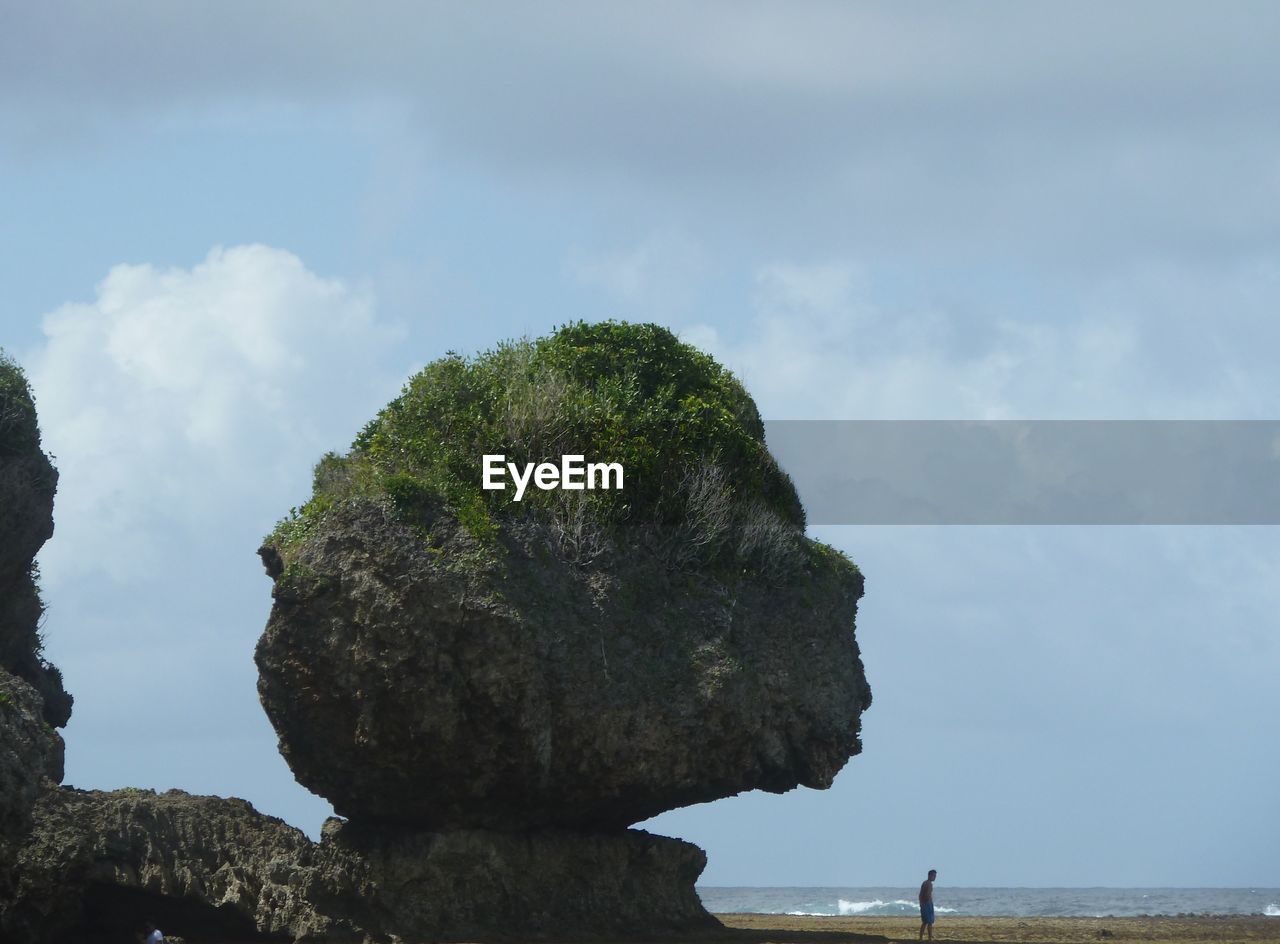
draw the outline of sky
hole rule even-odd
[[[471,352],[581,318],[664,323],[738,373],[768,419],[1278,419],[1280,329],[1280,8],[1268,2],[880,3],[523,4],[66,2],[0,6],[0,344],[26,367],[60,478],[54,536],[43,551],[46,649],[77,699],[67,738],[67,783],[86,788],[134,786],[240,796],[316,836],[329,806],[293,782],[257,699],[252,651],[270,609],[270,585],[254,552],[275,521],[308,497],[312,463],[351,439],[415,370],[449,350]],[[912,885],[936,867],[943,885],[1279,886],[1280,537],[1272,527],[946,526],[813,527],[858,562],[868,581],[856,628],[875,702],[863,719],[863,748],[826,792],[754,793],[663,814],[644,827],[703,845],[709,885]]]

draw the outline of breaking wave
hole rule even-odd
[[[903,899],[897,899],[889,901],[878,899],[867,901],[850,901],[840,898],[837,903],[839,915],[891,915],[912,914],[918,912],[919,906],[917,902]],[[953,913],[955,909],[943,907],[935,907],[937,913]]]

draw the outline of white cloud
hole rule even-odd
[[[435,162],[523,181],[541,194],[591,192],[593,206],[667,207],[728,232],[856,251],[1030,258],[1043,265],[1100,264],[1150,248],[1188,257],[1274,242],[1277,135],[1270,117],[1280,81],[1271,42],[1278,14],[1274,4],[1132,3],[1030,8],[1015,4],[906,10],[899,4],[675,4],[436,5],[388,1],[373,18],[358,4],[334,3],[321,18],[304,2],[206,5],[175,16],[171,5],[145,0],[120,10],[82,3],[17,5],[0,34],[0,109],[7,126],[3,146],[31,155],[97,145],[182,115],[185,119],[279,103],[356,114],[387,108],[413,116],[397,141],[416,136]],[[368,211],[373,231],[397,220],[411,176],[373,195]]]
[[[768,419],[1269,419],[1280,388],[1266,353],[1278,339],[1273,313],[1280,300],[1278,268],[1248,259],[1223,266],[1141,266],[1054,301],[1061,309],[1044,315],[993,308],[979,313],[932,304],[883,300],[859,267],[842,262],[774,263],[757,269],[753,316],[737,331],[697,322],[682,329],[685,339],[713,353],[742,378]]]
[[[710,325],[696,324],[681,332],[685,339],[713,352],[742,379],[768,419],[999,418],[1009,410],[1002,390],[1018,356],[1015,350],[1029,345],[1009,332],[1005,344],[967,354],[952,351],[955,326],[944,312],[929,308],[900,311],[882,306],[871,298],[858,267],[834,261],[810,264],[780,263],[760,267],[756,275],[755,313],[746,329],[732,337]]]
[[[55,505],[56,534],[40,554],[49,609],[47,651],[77,699],[68,739],[68,782],[87,787],[142,786],[236,793],[314,830],[330,808],[296,785],[276,750],[275,736],[257,704],[252,649],[270,607],[269,585],[253,552],[274,521],[309,495],[311,466],[324,450],[347,447],[356,431],[394,394],[404,376],[385,362],[402,358],[393,346],[401,332],[379,321],[370,296],[345,282],[318,276],[287,251],[257,244],[215,249],[191,269],[119,264],[110,270],[89,303],[65,305],[43,317],[45,345],[26,358],[47,449],[55,455],[61,478]]]
[[[214,249],[193,268],[158,269],[148,265],[118,265],[102,280],[92,303],[66,305],[44,316],[45,346],[29,363],[47,449],[56,455],[61,477],[56,510],[58,537],[43,555],[46,573],[55,582],[71,573],[102,568],[120,579],[155,566],[168,540],[217,531],[251,532],[302,499],[310,466],[326,448],[341,448],[387,398],[399,378],[388,377],[380,362],[395,332],[376,321],[371,299],[340,281],[320,278],[289,252],[260,245]]]
[[[631,309],[643,311],[645,320],[682,313],[690,308],[696,296],[698,284],[706,269],[704,252],[696,241],[677,231],[652,234],[631,249],[615,251],[573,252],[568,261],[569,274],[580,283],[603,291],[613,300]]]

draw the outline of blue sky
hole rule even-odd
[[[1280,77],[1272,42],[1280,16],[1271,4],[936,5],[793,3],[455,5],[167,4],[142,1],[113,7],[71,2],[8,8],[0,17],[0,344],[26,364],[61,477],[54,538],[45,550],[48,649],[78,700],[68,735],[68,783],[86,787],[146,786],[243,796],[315,835],[328,807],[293,783],[257,701],[251,654],[271,601],[254,549],[277,517],[306,497],[312,461],[344,445],[413,370],[449,349],[469,351],[581,317],[661,321],[742,375],[767,418],[1276,419],[1280,334]],[[709,884],[909,884],[933,866],[953,885],[1277,885],[1279,540],[1269,528],[820,528],[869,578],[858,630],[876,702],[864,718],[865,746],[829,791],[741,797],[666,814],[647,827],[703,844]]]

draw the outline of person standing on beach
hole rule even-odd
[[[933,927],[935,919],[935,912],[933,900],[933,887],[937,874],[936,870],[931,869],[926,880],[921,885],[919,895],[919,902],[922,922],[918,938],[923,940],[926,929],[928,930],[928,940],[933,941]]]

